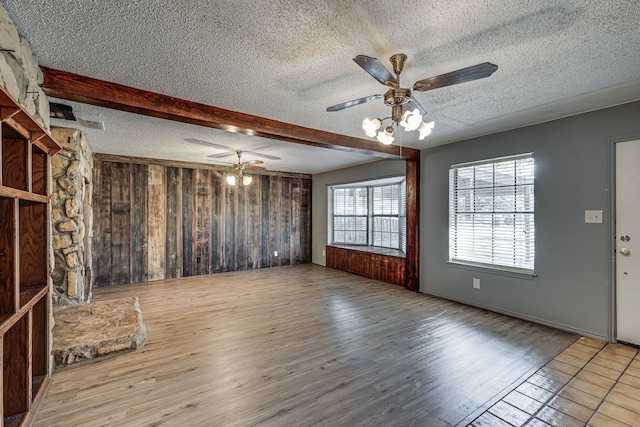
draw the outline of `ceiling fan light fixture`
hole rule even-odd
[[[405,131],[412,131],[418,129],[422,122],[422,116],[417,108],[412,111],[407,111],[403,114],[402,119],[400,125],[405,128]]]
[[[375,137],[378,130],[381,126],[382,125],[381,120],[376,118],[377,119],[370,120],[369,118],[365,118],[363,121],[362,127],[366,134],[368,136],[372,138]]]
[[[230,175],[226,177],[226,180],[229,185],[235,186],[236,184],[236,177],[234,175]]]
[[[434,127],[434,122],[424,123],[422,114],[426,115],[426,111],[412,95],[412,89],[400,87],[400,77],[407,59],[407,55],[399,53],[394,55],[390,58],[395,76],[376,58],[358,54],[353,60],[378,82],[389,87],[383,95],[372,95],[328,107],[326,111],[333,112],[383,98],[385,105],[392,107],[392,116],[382,119],[369,120],[368,118],[363,121],[363,128],[368,137],[375,138],[385,144],[391,144],[394,140],[393,135],[393,129],[390,125],[383,131],[377,132],[384,120],[391,119],[393,126],[401,125],[407,131],[418,130],[420,141],[429,135]],[[458,70],[416,81],[413,86],[413,91],[422,92],[485,78],[491,76],[499,67],[494,64],[486,62]],[[416,108],[412,111],[403,112],[404,106]]]
[[[422,122],[416,130],[419,132],[419,140],[423,140],[424,138],[430,134],[435,125],[434,121],[432,121],[428,123]]]
[[[252,181],[252,177],[248,175],[244,175],[242,178],[242,182],[244,186],[250,185]]]
[[[393,134],[393,130],[392,126],[388,126],[382,131],[378,132],[377,136],[377,140],[383,144],[387,145],[391,145],[393,143],[394,139]]]

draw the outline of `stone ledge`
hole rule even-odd
[[[136,349],[144,346],[146,339],[146,329],[143,322],[138,297],[132,297],[87,303],[89,304],[54,307],[53,311],[55,323],[53,330],[53,354],[56,367],[68,366],[83,361],[90,360],[113,353]]]

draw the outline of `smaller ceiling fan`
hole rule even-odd
[[[234,165],[234,174],[227,176],[226,180],[229,185],[236,185],[236,182],[239,181],[244,185],[249,185],[252,181],[252,177],[249,175],[245,175],[244,172],[246,169],[253,170],[265,170],[266,168],[262,166],[257,166],[264,163],[262,160],[253,160],[241,162],[242,151],[235,151],[238,158],[238,163]]]
[[[403,69],[407,56],[400,53],[392,56],[390,60],[396,77],[377,59],[363,55],[356,56],[353,60],[379,82],[390,88],[383,94],[372,95],[328,107],[325,111],[330,112],[337,111],[382,98],[385,104],[392,107],[392,116],[383,118],[371,120],[367,118],[363,121],[363,128],[368,137],[375,137],[384,144],[391,144],[393,140],[393,126],[401,125],[406,131],[417,130],[420,134],[419,139],[421,140],[430,133],[434,126],[434,122],[426,123],[421,120],[426,113],[426,111],[415,98],[412,94],[411,89],[400,87],[400,75]],[[488,77],[496,71],[498,66],[488,62],[417,81],[413,86],[413,91],[427,91]],[[391,119],[392,123],[382,131],[377,132],[385,119]]]

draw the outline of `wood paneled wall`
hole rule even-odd
[[[94,217],[93,256],[94,286],[143,282],[163,279],[311,262],[311,179],[272,175],[253,175],[253,182],[248,186],[231,186],[226,183],[226,172],[214,170],[170,166],[161,164],[139,164],[114,161],[94,160]]]

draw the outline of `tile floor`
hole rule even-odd
[[[640,426],[640,352],[633,348],[615,344],[610,344],[587,337],[582,337],[477,418],[469,426],[478,427],[525,426],[529,427],[548,426],[566,427],[579,426],[590,426],[595,427]]]

